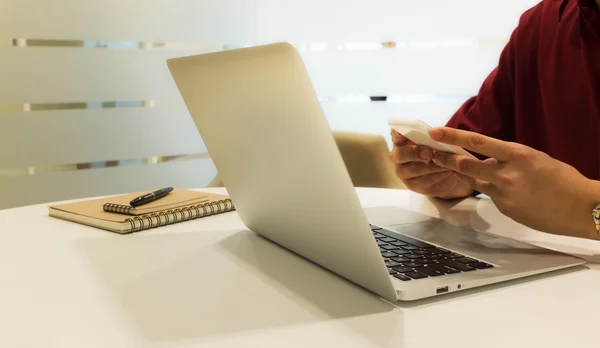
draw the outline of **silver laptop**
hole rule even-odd
[[[272,241],[391,301],[421,299],[582,264],[580,259],[530,245],[453,226],[441,220],[397,208],[386,208],[363,210],[301,58],[293,46],[286,43],[273,44],[172,59],[167,62],[171,73],[204,142],[244,224],[250,229]]]

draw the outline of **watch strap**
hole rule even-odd
[[[594,209],[593,210],[592,215],[595,223],[596,229],[600,235],[600,204]]]

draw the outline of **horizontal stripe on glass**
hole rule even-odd
[[[49,103],[36,103],[14,104],[0,104],[0,111],[14,111],[29,112],[38,111],[61,110],[88,109],[102,109],[125,108],[154,108],[161,107],[180,106],[184,103],[180,101],[172,100],[171,101],[167,100],[160,101],[154,100],[141,100],[139,101],[101,101],[79,102]]]
[[[392,49],[420,49],[427,48],[468,47],[489,46],[506,45],[507,39],[467,39],[429,40],[390,41],[388,42],[361,42],[331,43],[326,42],[318,43],[306,43],[294,44],[298,50],[303,51],[347,50],[369,50]]]
[[[80,170],[84,170],[104,168],[129,166],[136,165],[147,165],[163,163],[175,161],[182,161],[200,159],[209,159],[210,155],[207,153],[201,153],[197,154],[162,156],[153,156],[144,158],[121,160],[112,160],[97,162],[80,163],[70,164],[22,168],[8,169],[0,169],[0,177],[8,177],[32,175],[55,172],[64,172]]]
[[[179,50],[198,50],[210,52],[253,46],[253,44],[241,45],[224,45],[189,43],[176,43],[132,41],[76,40],[38,39],[20,38],[0,39],[0,46],[27,47],[52,47],[109,49],[126,50],[147,50],[156,49]],[[347,50],[365,50],[426,48],[492,46],[507,44],[507,40],[494,38],[486,39],[456,38],[458,39],[432,40],[417,40],[374,42],[341,42],[337,43],[327,42],[293,43],[299,51]]]
[[[345,104],[350,103],[430,103],[463,100],[470,97],[470,95],[464,95],[460,94],[454,95],[426,94],[404,94],[400,95],[384,95],[376,96],[352,95],[324,97],[320,96],[318,98],[321,103]]]
[[[16,104],[0,104],[0,111],[16,111],[27,112],[57,110],[92,109],[121,108],[153,108],[179,106],[183,105],[183,101],[171,100],[144,100],[140,101],[104,101],[82,102],[54,103],[38,103]],[[318,100],[323,103],[335,103],[339,104],[352,103],[384,102],[391,103],[431,103],[456,100],[463,100],[471,96],[468,95],[448,95],[426,94],[404,94],[402,95],[373,96],[361,95],[329,96],[317,96]]]

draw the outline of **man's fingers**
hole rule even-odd
[[[391,161],[397,164],[403,164],[416,161],[422,162],[426,162],[430,161],[433,157],[433,150],[430,148],[421,146],[413,145],[404,145],[402,146],[395,146],[390,154]]]
[[[450,128],[444,127],[432,129],[429,134],[432,139],[439,142],[457,146],[464,148],[488,157],[492,157],[497,159],[500,161],[507,161],[513,151],[514,146],[512,144],[476,133]]]
[[[418,162],[414,161],[400,165],[397,168],[396,173],[398,177],[404,180],[410,179],[435,173],[446,172],[450,172],[448,169],[440,167],[433,163],[428,163]]]
[[[489,182],[481,180],[475,179],[473,181],[474,184],[472,186],[474,190],[482,193],[492,198],[496,198],[500,195],[500,191],[499,190],[496,186]]]
[[[405,184],[410,188],[417,191],[426,189],[453,175],[452,171],[445,171],[443,172],[434,173],[406,180]]]
[[[415,144],[403,135],[392,129],[391,132],[392,141],[394,145],[399,145],[397,146],[406,145],[415,145]]]
[[[497,175],[498,167],[496,164],[487,162],[461,155],[452,154],[438,151],[434,154],[433,159],[434,163],[441,167],[449,169],[472,178],[492,182],[498,182]]]
[[[408,139],[393,129],[392,128],[391,133],[392,141],[394,145],[401,145],[405,144]]]
[[[487,181],[477,179],[467,176],[460,174],[456,174],[461,179],[465,181],[476,191],[484,194],[489,196],[493,198],[497,197],[500,193],[499,189],[494,185]]]

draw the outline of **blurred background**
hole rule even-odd
[[[538,2],[534,0],[368,0],[103,0],[1,0],[0,10],[0,209],[51,201],[152,189],[166,186],[201,188],[208,184],[217,172],[170,76],[165,62],[168,58],[284,41],[292,42],[302,55],[332,130],[382,134],[390,145],[387,120],[394,117],[421,119],[433,126],[443,125],[466,99],[477,93],[482,82],[496,65],[501,51],[523,12]]]

